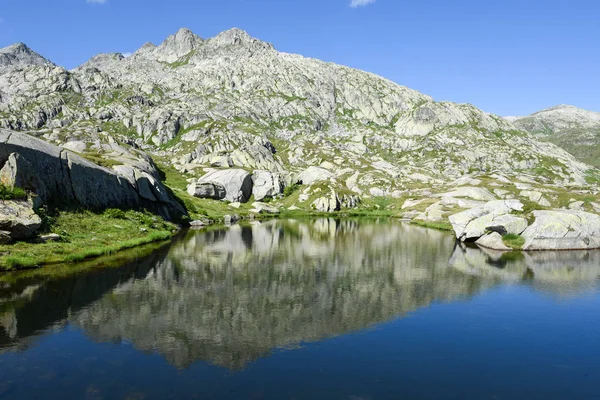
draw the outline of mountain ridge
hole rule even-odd
[[[384,208],[400,210],[408,217],[436,221],[483,200],[518,198],[541,207],[567,207],[581,196],[597,192],[598,171],[556,146],[540,140],[502,117],[481,111],[472,105],[437,101],[424,94],[368,72],[276,50],[272,44],[260,40],[235,27],[206,40],[183,28],[157,46],[146,43],[129,58],[117,53],[99,54],[70,72],[61,67],[32,65],[23,72],[5,71],[0,75],[0,126],[25,131],[58,145],[70,147],[113,162],[108,144],[114,142],[146,151],[192,186],[209,173],[226,169],[238,169],[254,175],[266,171],[277,206],[334,211],[344,207],[381,207],[382,199],[392,199]],[[301,183],[300,189],[284,199],[281,189]],[[460,192],[466,200],[447,200]],[[457,192],[457,188],[467,185],[476,189]],[[595,210],[588,199],[583,208]],[[566,187],[573,193],[574,198],[564,193]]]
[[[511,122],[519,128],[565,149],[582,161],[595,166],[600,166],[600,112],[596,112],[569,105],[562,104],[539,111],[528,116],[511,118]]]

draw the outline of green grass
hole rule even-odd
[[[510,233],[503,236],[503,242],[506,246],[516,250],[518,250],[522,249],[523,245],[525,244],[525,240],[522,236],[515,234],[510,234]]]
[[[283,193],[284,197],[289,197],[299,189],[300,189],[301,185],[296,183],[289,186],[285,187]]]
[[[21,200],[27,198],[27,193],[23,189],[16,187],[11,187],[0,183],[0,200]]]
[[[96,257],[113,254],[124,249],[128,249],[145,244],[169,239],[177,227],[150,213],[137,211],[108,210],[103,213],[94,213],[90,211],[63,211],[43,216],[44,225],[43,229],[50,232],[59,234],[62,238],[61,242],[41,243],[18,242],[8,245],[0,245],[0,270],[5,270],[35,267],[48,264],[77,262]]]

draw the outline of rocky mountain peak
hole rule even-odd
[[[578,110],[578,108],[572,105],[562,104],[560,104],[537,112],[533,114],[533,115],[541,113],[556,111],[567,110]]]
[[[77,69],[96,68],[101,70],[106,65],[116,61],[121,61],[126,57],[121,53],[102,53],[93,57]]]
[[[209,39],[210,44],[214,46],[233,46],[237,45],[257,47],[258,48],[273,49],[273,46],[269,43],[262,41],[251,36],[245,31],[241,29],[237,28],[233,28],[222,32],[213,38]]]
[[[199,48],[204,42],[202,38],[186,28],[182,28],[176,33],[167,37],[163,43],[154,49],[153,53],[158,61],[171,63],[176,61],[182,57]]]
[[[43,65],[55,65],[48,60],[29,48],[26,44],[19,42],[4,48],[0,49],[0,69],[5,69],[9,67],[22,67],[34,65],[40,66]]]

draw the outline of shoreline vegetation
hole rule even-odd
[[[147,211],[126,211],[118,209],[107,209],[102,212],[78,209],[54,210],[49,211],[42,208],[37,211],[43,222],[39,234],[54,234],[55,240],[41,242],[33,240],[16,242],[11,244],[0,244],[0,272],[33,269],[45,266],[71,265],[104,257],[153,244],[169,241],[180,231],[181,227]],[[173,171],[166,174],[164,182],[189,212],[190,220],[201,220],[205,227],[223,225],[225,215],[235,215],[240,221],[294,218],[318,218],[387,217],[401,220],[402,214],[396,210],[387,208],[385,204],[363,204],[364,208],[331,212],[322,212],[301,209],[293,210],[282,209],[278,214],[264,214],[251,212],[253,199],[235,208],[223,201],[195,198],[185,191],[186,182]],[[422,221],[412,221],[416,225],[446,231],[453,229],[449,223],[430,223]],[[287,197],[277,201],[289,207]]]
[[[108,209],[100,213],[85,210],[59,211],[48,213],[41,212],[43,223],[42,232],[56,235],[56,241],[49,241],[41,243],[33,241],[21,241],[11,244],[0,245],[0,271],[33,268],[48,265],[66,263],[76,263],[153,243],[169,240],[178,230],[177,225],[165,221],[161,218],[147,212],[133,211],[124,211],[116,209]]]
[[[47,241],[20,241],[10,244],[0,244],[0,272],[36,269],[43,266],[53,266],[63,270],[71,265],[74,271],[80,263],[95,260],[96,265],[100,265],[102,257],[125,253],[129,250],[168,242],[181,230],[181,226],[166,220],[148,211],[138,211],[110,208],[98,213],[83,209],[54,209],[49,211],[42,208],[37,211],[42,220],[41,234],[53,234],[54,239]],[[233,204],[228,202],[194,197],[186,192],[187,181],[180,173],[162,164],[161,169],[163,182],[188,213],[190,217],[179,222],[185,224],[192,221],[201,221],[200,228],[225,226],[226,215],[234,222],[257,221],[278,218],[327,218],[380,217],[403,220],[402,205],[406,199],[372,198],[360,204],[360,208],[329,212],[301,209],[293,207],[298,199],[299,185],[274,199],[267,198],[261,202],[276,208],[279,212],[263,214],[254,209],[252,196],[247,203]],[[426,228],[452,232],[454,227],[447,220],[435,222],[413,219],[404,222]],[[520,235],[507,234],[502,237],[503,244],[517,252],[521,252],[524,241]],[[3,190],[1,199],[21,198],[26,192]],[[430,204],[424,201],[420,206],[424,209]]]

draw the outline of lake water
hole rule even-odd
[[[600,252],[540,253],[508,256],[457,245],[452,235],[383,219],[344,220],[320,219],[272,221],[209,231],[187,232],[151,255],[132,260],[119,267],[85,269],[69,275],[20,273],[0,275],[0,399],[439,399],[600,399]]]

